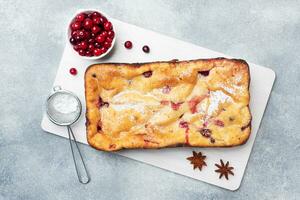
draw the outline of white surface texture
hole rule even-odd
[[[248,62],[250,69],[251,78],[250,89],[251,98],[250,107],[252,115],[252,133],[247,143],[239,147],[227,148],[170,148],[155,150],[123,150],[116,153],[142,162],[143,162],[180,174],[212,184],[231,190],[235,190],[239,188],[256,135],[275,79],[275,73],[270,69],[257,65]],[[84,74],[85,70],[90,64],[106,62],[124,62],[128,63],[135,62],[145,62],[163,60],[165,61],[175,59],[184,60],[204,58],[225,57],[229,58],[231,57],[220,53],[172,38],[113,19],[111,20],[116,30],[116,43],[114,48],[108,56],[98,61],[93,61],[85,60],[76,55],[70,45],[66,45],[55,80],[53,85],[60,85],[63,89],[71,91],[78,95],[83,105],[83,112],[78,122],[73,125],[74,134],[79,142],[86,143],[85,116],[84,82]],[[216,168],[214,164],[219,162],[222,158],[224,162],[229,161],[230,165],[234,167],[234,176],[229,176],[229,182],[225,178],[219,179],[219,174],[214,172]],[[206,160],[207,166],[202,169],[202,171],[194,170],[192,166],[186,158],[192,155],[193,150],[200,152],[207,156]],[[67,128],[56,126],[44,115],[42,122],[42,128],[46,131],[60,136],[67,137]],[[123,45],[126,40],[130,40],[134,43],[132,50],[125,49]],[[72,67],[76,67],[78,71],[77,76],[71,76],[68,70]],[[142,50],[142,46],[146,44],[150,46],[150,54],[145,54]]]

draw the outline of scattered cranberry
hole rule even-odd
[[[80,22],[81,22],[85,19],[86,15],[85,13],[81,13],[79,14],[75,17],[75,21]]]
[[[104,26],[104,29],[108,31],[112,29],[112,23],[108,21],[106,23],[105,21],[103,28]]]
[[[145,53],[149,53],[150,51],[150,50],[149,46],[145,45],[144,45],[142,49]]]
[[[70,71],[70,74],[75,76],[77,73],[77,72],[76,68],[70,68],[69,73]]]
[[[71,24],[71,29],[74,30],[72,31],[77,30],[81,28],[81,26],[80,22],[74,22],[72,23]]]
[[[125,48],[130,49],[132,48],[132,42],[130,41],[126,41],[124,44]]]

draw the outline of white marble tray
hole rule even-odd
[[[231,190],[235,190],[239,188],[253,145],[275,78],[275,73],[270,69],[250,63],[251,82],[250,86],[251,98],[250,106],[253,117],[252,122],[252,133],[247,143],[241,146],[232,148],[169,148],[157,150],[123,150],[116,153],[130,158],[186,176],[225,188]],[[54,85],[59,85],[64,89],[71,91],[77,94],[84,105],[85,105],[84,92],[84,73],[86,68],[91,64],[99,62],[144,62],[162,60],[181,59],[179,60],[205,58],[224,57],[231,58],[229,56],[169,37],[129,24],[113,19],[111,19],[116,31],[117,40],[114,48],[108,57],[97,61],[91,61],[85,60],[76,55],[68,43],[65,48],[54,83]],[[214,164],[219,162],[220,158],[234,166],[234,172],[235,176],[230,176],[228,181],[223,178],[219,180],[219,175],[214,172],[216,168]],[[186,158],[192,155],[192,150],[200,151],[207,156],[207,167],[202,168],[202,171],[194,170],[192,166]],[[64,137],[68,137],[66,128],[60,127],[55,125],[49,121],[45,114],[41,124],[43,130]],[[73,127],[74,133],[80,142],[87,144],[85,128],[85,106],[84,106],[82,115],[78,122]],[[133,43],[133,48],[130,50],[124,49],[123,42],[130,39]],[[68,71],[72,67],[76,67],[79,73],[75,77],[70,75]],[[145,54],[141,49],[144,44],[149,45],[151,50],[150,54]]]

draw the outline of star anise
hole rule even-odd
[[[214,165],[219,168],[216,170],[215,171],[215,172],[220,173],[219,179],[221,179],[223,175],[224,175],[227,180],[228,180],[228,175],[230,174],[234,176],[234,173],[231,171],[235,168],[229,166],[229,161],[225,162],[227,163],[225,165],[222,159],[220,159],[221,165],[217,164]]]
[[[193,151],[193,156],[187,158],[187,161],[188,159],[191,163],[192,165],[193,163],[193,169],[194,169],[198,168],[201,172],[203,166],[207,166],[206,162],[204,161],[206,157],[204,154],[203,156],[201,152],[197,153],[198,152]]]

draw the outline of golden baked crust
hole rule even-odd
[[[113,151],[125,148],[159,148],[173,146],[224,147],[240,145],[246,142],[251,132],[251,116],[249,108],[249,89],[250,77],[248,64],[243,60],[220,58],[204,59],[185,61],[156,62],[135,64],[115,63],[95,64],[86,69],[85,78],[86,115],[87,140],[90,145],[97,149],[108,151]]]

